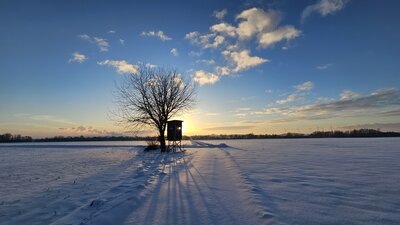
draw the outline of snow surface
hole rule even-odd
[[[0,144],[0,224],[400,224],[400,138],[359,139],[306,139],[197,141],[187,142],[184,153],[162,154],[155,152],[142,152],[144,142],[117,142],[18,144]]]

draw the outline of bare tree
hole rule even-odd
[[[138,130],[147,126],[157,129],[159,136],[160,147],[162,152],[166,151],[165,136],[167,121],[173,117],[183,113],[192,108],[195,99],[196,87],[193,82],[184,80],[175,69],[159,68],[149,68],[144,65],[139,65],[137,74],[131,74],[125,77],[121,84],[117,85],[116,100],[119,109],[115,113],[117,116],[117,122],[121,125]]]

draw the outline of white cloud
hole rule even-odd
[[[191,32],[190,32],[185,35],[185,39],[190,40],[190,41],[194,40],[199,36],[199,32],[195,31]]]
[[[288,95],[286,99],[277,100],[276,103],[279,104],[284,104],[292,102],[303,99],[304,93],[295,93]]]
[[[92,38],[88,35],[86,34],[82,34],[77,36],[79,37],[79,38],[83,40],[90,41],[91,39]]]
[[[185,35],[185,39],[202,48],[202,51],[206,51],[206,49],[217,49],[210,52],[220,52],[226,61],[226,65],[216,65],[215,69],[213,73],[218,76],[233,74],[252,68],[270,60],[260,57],[250,55],[250,50],[246,49],[247,42],[255,40],[259,47],[268,47],[282,41],[288,41],[294,39],[299,36],[301,32],[294,27],[289,25],[281,27],[277,27],[281,19],[281,15],[279,12],[270,10],[268,11],[258,8],[253,8],[242,11],[236,18],[235,24],[231,24],[224,22],[220,22],[211,26],[208,31],[211,33],[202,34],[197,31],[190,32]],[[193,51],[188,55],[195,56],[201,55]],[[199,59],[197,62],[201,62]]]
[[[100,65],[106,65],[114,67],[118,73],[122,74],[125,73],[137,74],[138,70],[138,66],[133,64],[129,64],[127,61],[123,60],[105,60],[97,63]]]
[[[224,9],[220,11],[215,11],[213,12],[213,16],[214,16],[218,19],[222,20],[225,16],[227,13],[227,9]]]
[[[228,67],[224,66],[223,67],[217,66],[216,69],[215,68],[217,74],[220,75],[229,75],[231,71]]]
[[[119,41],[123,46],[125,44],[125,40],[124,40],[120,38]]]
[[[176,48],[172,48],[170,51],[171,54],[175,56],[178,56],[179,54],[178,50]]]
[[[326,16],[330,14],[334,14],[335,12],[340,10],[344,8],[345,6],[349,1],[350,0],[319,0],[319,1],[312,5],[307,6],[304,10],[301,17],[303,23],[305,19],[315,12],[319,13],[322,16]]]
[[[282,113],[283,110],[280,108],[276,108],[276,107],[274,108],[267,108],[262,111],[257,111],[253,112],[253,114],[258,115],[269,115],[278,113]]]
[[[228,35],[228,36],[232,36],[232,37],[236,36],[236,28],[233,26],[227,23],[218,23],[220,24],[216,24],[210,27],[210,31],[213,32],[217,32]]]
[[[111,34],[117,33],[113,30],[111,30],[109,31],[107,32]]]
[[[271,46],[272,45],[283,40],[290,40],[295,38],[299,36],[301,32],[292,26],[285,26],[272,31],[261,34],[259,42],[260,46],[265,47]]]
[[[109,45],[107,41],[106,40],[106,39],[94,37],[94,41],[98,46],[100,48],[100,52],[104,52],[108,51]]]
[[[202,35],[200,35],[200,33],[196,31],[188,33],[185,35],[185,39],[190,41],[193,44],[195,44],[203,48],[214,48],[218,46],[223,43],[225,39],[223,36],[214,34],[214,33]],[[212,42],[209,40],[213,40]]]
[[[215,48],[223,43],[225,39],[223,36],[222,36],[219,35],[215,37],[213,42],[211,43],[209,43],[203,46],[205,47],[202,48]]]
[[[258,33],[269,31],[275,28],[280,20],[280,14],[275,11],[271,11],[265,12],[264,10],[257,8],[250,8],[252,9],[245,10],[237,16],[237,19],[243,20],[238,25],[237,31],[239,38],[243,39],[247,39]]]
[[[296,101],[305,99],[303,98],[306,94],[305,90],[306,91],[307,91],[311,90],[314,86],[314,84],[310,81],[297,85],[293,86],[293,87],[296,91],[293,93],[289,95],[284,99],[277,100],[276,103],[279,104],[285,104]]]
[[[108,50],[110,46],[106,39],[95,37],[90,37],[90,36],[86,34],[85,34],[78,35],[78,37],[83,40],[88,41],[95,44],[99,47],[100,51],[100,52],[104,52],[108,51]]]
[[[316,69],[323,70],[325,70],[333,66],[333,64],[329,63],[327,64],[316,66]]]
[[[156,68],[157,66],[158,65],[147,63],[144,65],[148,68]]]
[[[213,84],[217,82],[220,78],[220,77],[212,73],[210,73],[206,71],[202,70],[197,70],[199,71],[195,71],[194,74],[193,80],[201,85],[201,86],[207,84]]]
[[[250,54],[249,50],[243,50],[238,52],[232,51],[227,51],[221,52],[224,56],[230,63],[234,65],[234,68],[231,70],[234,72],[239,72],[254,67],[258,65],[269,61],[268,59],[264,59],[256,56],[252,56],[248,55]]]
[[[160,40],[164,41],[168,41],[173,39],[169,37],[162,31],[160,30],[158,31],[153,31],[143,32],[139,35],[143,36],[156,37],[160,38]]]
[[[88,58],[84,55],[78,52],[74,52],[76,53],[73,53],[71,58],[70,58],[68,62],[77,62],[81,63],[87,60]]]
[[[306,82],[305,82],[302,84],[294,86],[295,89],[299,91],[303,91],[310,90],[314,87],[314,84],[310,81]]]
[[[340,95],[340,100],[348,100],[360,97],[360,94],[357,93],[350,90],[343,90]]]

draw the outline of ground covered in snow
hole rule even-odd
[[[18,144],[0,144],[0,224],[400,224],[400,138],[356,139],[306,139],[198,141],[187,142],[184,153],[164,154],[142,151],[144,142],[117,142]]]

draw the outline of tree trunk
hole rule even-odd
[[[165,131],[161,129],[159,131],[160,135],[159,136],[159,140],[160,144],[161,152],[166,152],[167,149],[166,148],[165,133],[164,135]]]

